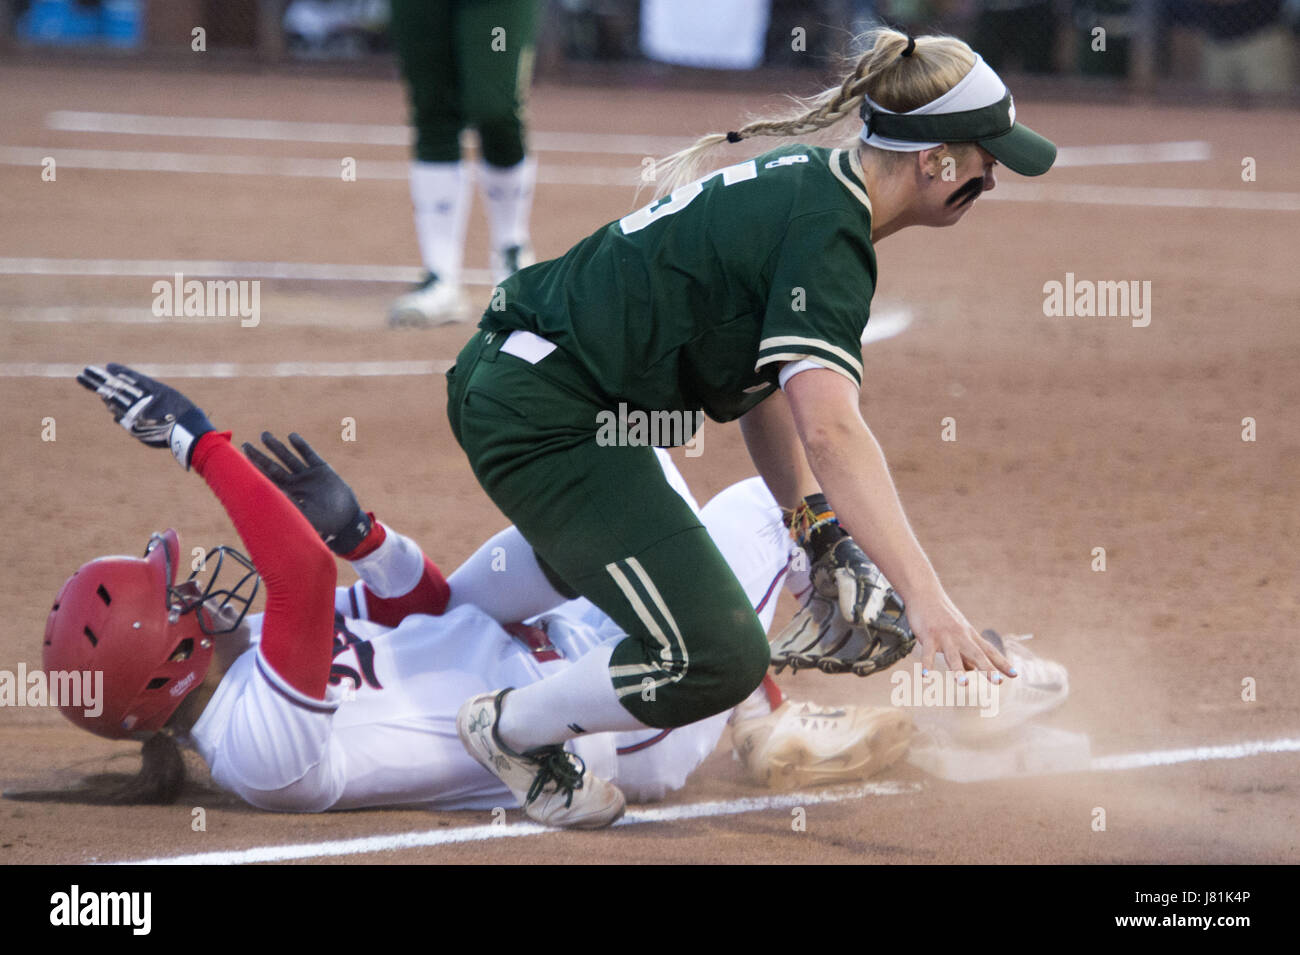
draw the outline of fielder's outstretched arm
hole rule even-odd
[[[842,617],[851,627],[867,624],[879,605],[872,600],[880,582],[879,572],[868,556],[839,523],[821,491],[810,465],[787,396],[783,392],[771,396],[742,416],[740,423],[751,458],[772,495],[784,510],[791,536],[803,549],[810,567],[821,565],[826,579],[834,582],[835,594],[822,593],[826,597],[835,596]]]
[[[859,390],[844,376],[827,369],[809,369],[791,377],[786,385],[794,420],[811,469],[846,529],[862,544],[906,602],[908,619],[923,649],[923,666],[932,668],[936,652],[943,652],[949,667],[1000,671],[1015,676],[1013,666],[977,632],[950,600],[907,521],[881,449],[859,412]]]

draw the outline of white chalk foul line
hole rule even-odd
[[[61,110],[46,114],[46,128],[61,131],[200,138],[411,147],[411,127],[391,124],[363,124],[223,118],[188,117]],[[1204,141],[1177,141],[1153,143],[1060,147],[1056,167],[1203,161],[1211,158],[1211,145]],[[545,131],[535,130],[529,134],[530,146],[536,151],[662,156],[689,145],[694,138],[636,135]]]
[[[561,831],[528,822],[510,825],[489,825],[432,830],[313,843],[306,843],[125,861],[120,865],[226,865],[262,863],[391,851],[499,839],[557,834]],[[616,827],[707,818],[857,800],[872,796],[892,796],[919,792],[923,787],[918,783],[878,782],[811,792],[734,799],[629,811]]]
[[[412,140],[412,128],[402,125],[364,124],[196,117],[58,110],[46,114],[45,125],[51,130],[135,135],[301,142],[337,143],[410,147]]]
[[[492,825],[421,831],[314,843],[303,843],[124,861],[120,865],[225,865],[263,863],[380,852],[509,838],[556,834],[560,831],[527,822],[513,825]],[[873,796],[890,796],[917,792],[924,788],[922,784],[884,781],[821,791],[736,799],[630,811],[616,826],[687,820],[848,801]],[[1106,772],[1192,762],[1245,758],[1264,754],[1300,751],[1300,737],[1097,757],[1091,760],[1091,771]]]
[[[325,179],[343,183],[341,160],[282,157],[201,155],[197,154],[0,146],[0,164],[39,167],[47,156],[66,167],[96,170],[279,176]],[[1300,193],[1257,191],[1248,187],[1241,189],[1193,189],[1132,186],[1004,182],[981,200],[1081,203],[1139,207],[1237,209],[1255,211],[1300,211]],[[540,184],[635,189],[641,167],[595,166],[548,163],[539,166],[537,180]],[[358,181],[407,181],[409,166],[406,162],[360,159],[354,168]]]
[[[70,168],[115,171],[240,175],[256,175],[332,179],[344,184],[342,157],[330,159],[218,154],[197,154],[172,152],[0,146],[0,163],[7,165],[40,165],[46,157],[52,157],[58,165]],[[355,161],[356,180],[406,180],[409,175],[409,162],[363,159]]]
[[[48,157],[71,169],[295,177],[333,180],[344,183],[342,157],[332,159],[42,147],[0,146],[0,164],[40,167]],[[1300,208],[1300,194],[1241,190],[1224,190],[1011,183],[990,194],[989,198],[1019,201],[1043,201],[1140,206],[1293,211]],[[1166,143],[1064,147],[1058,152],[1057,167],[1071,167],[1204,160],[1211,156],[1210,144],[1198,140]],[[547,162],[539,165],[537,180],[540,184],[631,189],[640,184],[641,165],[597,166]],[[406,181],[410,172],[407,161],[350,158],[349,174],[359,181]]]
[[[1144,144],[1128,144],[1060,147],[1053,168],[1179,162],[1207,161],[1213,156],[1210,144],[1204,141],[1175,141]]]
[[[389,124],[362,124],[246,119],[192,117],[76,111],[54,111],[46,115],[46,128],[63,131],[203,138],[410,147],[412,142],[411,126]],[[637,155],[657,155],[671,153],[693,142],[693,138],[637,135],[534,131],[528,134],[532,150]]]
[[[170,152],[0,146],[0,164],[39,167],[48,157],[66,168],[112,171],[290,177],[333,180],[345,187],[343,157],[326,159],[316,158],[184,153]],[[619,167],[560,164],[539,164],[536,181],[545,185],[569,185],[635,187],[641,169],[640,165]],[[358,181],[405,181],[409,178],[410,162],[349,157],[348,173]]]
[[[226,378],[392,376],[442,374],[454,363],[449,360],[423,361],[319,362],[286,362],[270,364],[206,363],[139,365],[136,370],[155,377],[196,378]],[[91,307],[0,308],[0,316],[16,322],[86,324],[98,322],[129,324],[183,323],[194,322],[210,325],[220,322],[231,322],[231,318],[181,317],[159,318],[142,309]],[[899,335],[911,326],[912,316],[908,308],[883,308],[873,313],[861,337],[863,346]],[[81,366],[68,363],[0,362],[0,378],[63,378],[80,372]],[[340,327],[330,322],[294,322],[292,327]]]
[[[1238,759],[1268,753],[1300,752],[1300,738],[1284,738],[1268,741],[1251,741],[1242,743],[1097,757],[1091,759],[1091,770],[1096,771],[1110,771],[1170,765],[1186,762]]]
[[[131,365],[139,372],[157,378],[292,378],[296,377],[319,378],[352,377],[423,376],[445,373],[454,364],[454,360],[402,361],[320,362],[165,364],[140,363]],[[0,364],[0,378],[73,378],[84,369],[84,364],[62,363],[9,362]]]
[[[182,324],[188,321],[207,322],[229,322],[229,317],[155,316],[148,307],[81,306],[28,306],[8,308],[0,307],[0,317],[10,322],[45,324],[75,324],[98,323],[121,324]]]
[[[111,306],[33,306],[6,307],[0,304],[0,322],[47,325],[56,324],[165,325],[176,327],[193,324],[213,326],[230,325],[234,316],[218,316],[154,315],[148,306],[123,307]],[[374,314],[361,309],[351,311],[346,317],[336,314],[323,316],[316,312],[299,309],[291,316],[262,316],[268,325],[342,329],[374,331],[382,326],[382,319],[377,319]]]
[[[1240,190],[1070,184],[1047,184],[1003,181],[993,191],[980,196],[980,201],[1051,202],[1138,207],[1175,208],[1291,212],[1300,211],[1300,193],[1254,191],[1247,186]]]
[[[211,276],[310,281],[361,281],[411,284],[420,281],[425,273],[421,267],[401,266],[207,260],[149,260],[81,259],[0,257],[0,275],[108,276],[117,277],[147,276],[153,278],[172,278],[177,271],[189,277]],[[465,284],[489,284],[488,269],[465,270]]]

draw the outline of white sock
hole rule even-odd
[[[425,163],[416,161],[411,164],[410,185],[418,242],[425,267],[442,281],[452,285],[460,284],[469,208],[472,200],[470,176],[464,162]]]
[[[492,248],[498,252],[514,246],[523,246],[529,244],[529,224],[536,174],[536,160],[526,155],[517,165],[509,167],[496,167],[484,162],[479,165],[480,189],[486,205]]]
[[[467,604],[475,605],[501,623],[520,622],[564,603],[567,599],[553,588],[538,564],[533,550],[516,527],[511,526],[493,536],[451,574],[448,580],[451,593],[448,610]]]
[[[566,741],[588,732],[631,731],[651,728],[632,715],[619,701],[609,673],[609,664],[616,641],[598,646],[567,668],[538,682],[512,691],[506,696],[497,730],[505,744],[517,752]]]

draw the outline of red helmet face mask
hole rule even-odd
[[[43,650],[44,671],[103,671],[103,700],[98,716],[87,716],[84,706],[60,706],[62,713],[73,722],[98,735],[116,739],[147,735],[161,728],[184,699],[202,683],[212,660],[214,636],[237,629],[261,583],[249,559],[228,548],[215,548],[208,556],[202,569],[177,586],[175,576],[180,551],[178,534],[172,530],[152,535],[144,558],[103,557],[83,565],[62,587],[47,620]],[[216,587],[222,568],[233,564],[239,578],[231,588]]]

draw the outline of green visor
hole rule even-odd
[[[919,115],[887,113],[874,110],[864,101],[862,117],[866,126],[864,137],[876,134],[882,137],[909,142],[936,142],[941,143],[976,142],[1012,171],[1027,176],[1038,176],[1049,170],[1056,158],[1057,148],[1052,142],[1025,126],[1015,122],[1015,111],[1009,91],[1000,101],[981,108],[956,112]]]

